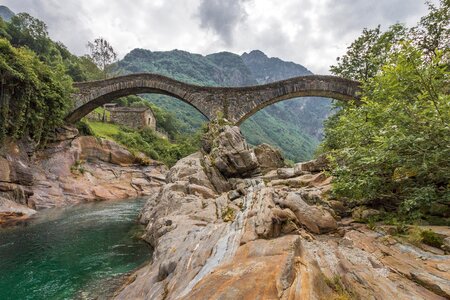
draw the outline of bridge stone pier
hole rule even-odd
[[[194,107],[208,119],[213,119],[220,111],[230,121],[238,125],[253,114],[271,104],[291,98],[313,96],[326,97],[344,101],[359,100],[360,83],[339,77],[315,75],[297,77],[285,80],[262,85],[245,87],[214,87],[200,86],[184,83],[161,75],[147,74],[134,74],[96,81],[75,83],[74,87],[76,91],[73,95],[74,105],[72,110],[66,118],[67,123],[75,123],[96,108],[117,98],[133,94],[154,93],[168,95],[179,99]]]

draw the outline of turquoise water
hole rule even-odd
[[[151,249],[137,237],[142,233],[142,228],[137,222],[137,216],[144,203],[143,198],[121,201],[88,203],[65,209],[51,209],[40,212],[38,216],[23,226],[11,228],[0,228],[0,300],[34,299],[84,299],[105,298],[107,293],[115,289],[124,275],[140,266],[151,257]]]

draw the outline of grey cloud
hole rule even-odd
[[[198,16],[200,19],[202,28],[211,29],[220,36],[227,45],[232,44],[233,31],[238,23],[245,19],[246,13],[243,4],[244,0],[202,0],[199,7]]]
[[[48,0],[44,1],[28,0],[20,1],[10,0],[6,0],[4,4],[16,13],[25,12],[44,21],[47,25],[50,36],[55,40],[61,41],[72,51],[78,54],[82,54],[86,52],[86,42],[94,37],[92,30],[85,25],[87,23],[85,15],[87,15],[82,6],[78,1],[68,1]]]
[[[51,37],[66,44],[70,50],[79,55],[86,53],[86,43],[99,35],[110,41],[121,57],[134,48],[146,48],[152,50],[170,50],[175,48],[204,54],[221,51],[229,51],[237,53],[258,49],[270,55],[303,64],[315,73],[327,73],[330,65],[335,64],[335,58],[344,54],[346,46],[358,36],[364,27],[373,27],[381,23],[384,28],[398,21],[412,25],[428,11],[422,0],[285,0],[276,4],[270,0],[137,0],[130,1],[115,0],[3,0],[2,3],[16,12],[25,11],[46,22]],[[270,8],[264,6],[270,3]],[[439,0],[431,0],[435,3]]]
[[[404,23],[410,21],[411,15],[412,17],[426,13],[426,6],[420,1],[390,0],[367,1],[365,0],[329,0],[329,9],[324,11],[320,18],[323,22],[323,26],[334,32],[338,37],[356,31],[361,32],[364,27],[373,28],[379,24],[385,28],[397,22]]]

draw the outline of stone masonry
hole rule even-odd
[[[334,76],[324,76],[318,75],[302,76],[258,86],[242,87],[209,87],[187,84],[161,75],[145,73],[143,74],[133,74],[97,81],[78,83],[73,84],[77,91],[73,96],[74,104],[73,109],[66,118],[67,123],[74,123],[96,108],[117,98],[131,94],[154,93],[168,95],[179,99],[193,106],[209,119],[213,119],[219,111],[229,120],[238,125],[250,116],[268,105],[284,100],[297,97],[306,97],[310,96],[327,97],[342,101],[359,100],[360,83],[358,82]]]

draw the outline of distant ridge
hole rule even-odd
[[[14,15],[15,15],[8,7],[1,5],[0,6],[0,17],[4,20],[9,22]]]

